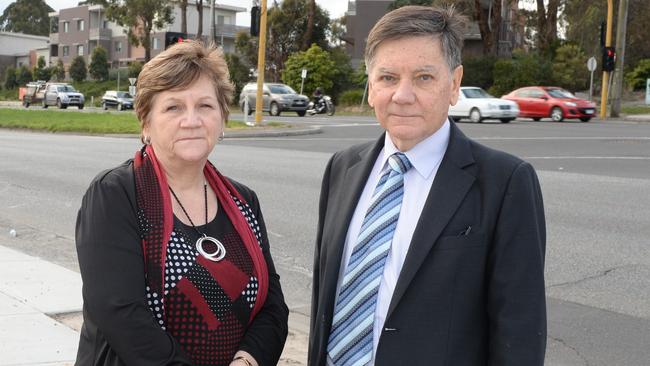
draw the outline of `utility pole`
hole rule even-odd
[[[600,118],[604,120],[607,116],[607,101],[608,97],[609,75],[609,71],[604,71],[602,80],[601,103]],[[605,47],[611,47],[612,32],[613,10],[613,0],[608,0],[608,8],[607,25]]]
[[[263,97],[263,90],[265,63],[266,34],[267,32],[267,0],[261,0],[260,13],[260,21],[258,59],[258,67],[257,90],[256,96],[255,119],[255,123],[258,127],[262,121]]]
[[[619,117],[620,113],[623,88],[624,57],[626,42],[626,34],[628,10],[628,0],[619,0],[616,41],[616,54],[617,60],[613,83],[613,93],[611,115],[613,117]]]

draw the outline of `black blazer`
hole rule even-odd
[[[467,138],[451,121],[450,141],[417,225],[390,304],[384,327],[378,344],[375,365],[442,365],[459,366],[468,365],[528,366],[543,365],[546,342],[546,319],[544,277],[545,237],[545,222],[541,191],[534,169],[527,163],[515,157],[483,146]],[[376,142],[359,145],[335,154],[328,163],[322,183],[314,267],[309,355],[309,366],[326,365],[326,348],[332,320],[337,282],[347,230],[358,201],[374,163],[383,146],[384,135]]]

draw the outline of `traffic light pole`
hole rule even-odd
[[[607,115],[607,100],[608,96],[609,76],[610,72],[606,71],[603,71],[602,87],[601,94],[601,101],[600,118],[605,119]],[[611,47],[612,35],[613,9],[613,0],[608,0],[607,26],[606,35],[605,47]]]
[[[262,123],[263,96],[263,90],[265,63],[265,57],[267,21],[267,0],[261,0],[260,13],[260,19],[258,59],[258,69],[257,88],[255,114],[255,125],[258,126]]]

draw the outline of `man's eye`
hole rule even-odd
[[[425,75],[420,75],[418,78],[423,81],[428,81],[433,80],[433,76],[432,75],[424,74]]]
[[[393,81],[396,79],[393,76],[389,75],[383,75],[378,78],[382,81],[386,81],[391,82],[389,81]]]

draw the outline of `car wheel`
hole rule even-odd
[[[30,104],[28,102],[24,101],[23,100],[23,105],[25,108],[29,108]]]
[[[108,106],[107,106],[106,102],[102,102],[102,106],[103,110],[108,110]]]
[[[79,104],[78,107],[79,110],[82,110],[84,108],[84,104]]]
[[[472,122],[477,123],[481,123],[482,121],[482,117],[479,109],[477,108],[472,108],[471,112],[470,110],[469,118]]]
[[[562,110],[560,107],[553,107],[550,115],[551,119],[555,122],[559,122],[563,121],[564,118]]]
[[[118,111],[122,111],[123,109],[123,107],[121,103],[118,103],[117,105],[117,109]]]
[[[46,103],[45,99],[43,99],[42,104],[42,108],[47,109],[48,107],[47,103]]]
[[[306,115],[306,111],[297,111],[296,114],[297,112],[298,116],[303,117]]]
[[[591,118],[592,117],[582,117],[581,116],[580,121],[585,122],[589,122]]]
[[[532,118],[534,122],[535,120],[536,122],[541,120],[541,118],[539,117],[534,117]]]
[[[280,109],[277,103],[276,102],[272,102],[270,108],[270,112],[269,110],[270,115],[275,116],[279,116],[281,113]]]
[[[513,118],[504,118],[500,119],[501,123],[508,123],[512,121],[513,120],[515,119]]]
[[[62,102],[61,104],[61,100],[59,99],[57,99],[56,104],[56,105],[59,109],[63,109],[64,108]]]

